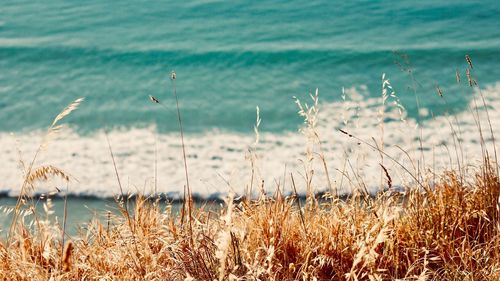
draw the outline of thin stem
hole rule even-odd
[[[176,76],[175,72],[172,72],[171,77],[172,85],[173,89],[173,93],[176,103],[176,107],[179,126],[181,139],[182,150],[184,166],[185,176],[186,180],[187,196],[186,195],[186,188],[184,191],[184,205],[187,199],[187,205],[188,221],[190,233],[192,234],[192,198],[190,186],[189,181],[188,169],[186,152],[184,138],[183,128],[181,115],[178,97],[176,91]],[[192,235],[190,237],[191,244],[193,244],[193,240]]]
[[[383,151],[382,151],[377,147],[360,138],[357,137],[341,129],[339,129],[340,132],[363,143],[367,145],[373,149],[378,151],[382,153],[392,161],[398,165],[410,175],[416,182],[418,184],[423,188],[426,189],[425,187],[416,176],[411,173],[406,167],[395,159],[390,155]]]
[[[62,236],[61,255],[61,267],[63,264],[64,255],[65,239],[66,228],[67,218],[67,200],[69,188],[67,184],[66,189],[66,190],[64,198],[64,208],[63,221]]]

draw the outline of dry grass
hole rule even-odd
[[[353,197],[345,201],[328,198],[319,204],[307,203],[299,213],[294,197],[285,197],[278,193],[274,198],[264,197],[256,201],[233,202],[230,198],[220,214],[214,214],[202,208],[193,210],[193,222],[192,230],[168,209],[163,210],[155,203],[142,198],[138,199],[131,218],[132,228],[128,225],[126,215],[111,217],[112,228],[96,219],[88,227],[88,231],[68,243],[61,251],[60,233],[45,224],[30,231],[22,224],[17,225],[10,244],[0,243],[0,274],[10,280],[49,280],[111,279],[126,280],[141,279],[154,280],[389,280],[393,279],[420,280],[494,280],[500,279],[500,235],[499,211],[500,182],[486,162],[485,170],[479,173],[471,183],[463,184],[453,172],[446,173],[430,193],[414,190],[405,195],[385,193],[373,198]]]

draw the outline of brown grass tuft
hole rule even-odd
[[[193,223],[192,230],[167,208],[163,210],[145,198],[137,199],[131,222],[135,233],[130,230],[125,215],[111,216],[111,226],[96,219],[88,227],[88,231],[67,244],[62,252],[60,244],[47,227],[37,228],[32,232],[24,228],[17,228],[11,245],[0,244],[0,274],[11,280],[32,279],[48,279],[53,276],[71,280],[111,278],[125,280],[137,279],[174,280],[439,280],[498,280],[500,261],[499,211],[500,183],[493,171],[486,166],[487,171],[479,172],[472,183],[463,183],[455,172],[449,172],[443,175],[439,183],[426,193],[416,188],[406,194],[385,193],[373,198],[354,197],[347,200],[328,200],[298,208],[295,197],[275,196],[237,203],[229,200],[226,207],[217,214],[202,208],[193,209]]]
[[[70,271],[72,266],[72,261],[71,261],[73,246],[73,245],[71,241],[67,243],[64,249],[63,260],[63,271],[66,272]]]

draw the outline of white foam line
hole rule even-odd
[[[378,111],[381,99],[363,97],[351,90],[351,100],[346,102],[320,103],[320,120],[317,128],[323,143],[325,158],[333,184],[337,187],[343,182],[342,192],[348,192],[363,182],[371,189],[377,189],[385,180],[379,165],[381,158],[378,152],[339,132],[339,127],[373,144],[372,137],[378,140],[381,132],[378,122]],[[157,135],[155,127],[113,131],[108,134],[115,156],[118,170],[126,192],[151,192],[154,188],[155,138],[157,138],[158,172],[158,191],[176,194],[182,192],[184,181],[183,165],[178,133]],[[248,158],[248,148],[253,144],[252,124],[249,124],[249,135],[243,135],[230,132],[214,131],[186,136],[189,172],[193,192],[205,196],[220,193],[225,194],[231,188],[241,195],[250,182],[251,168]],[[60,133],[58,138],[52,141],[37,163],[50,164],[63,169],[76,178],[69,185],[71,193],[83,195],[110,196],[119,192],[104,133],[97,132],[89,136],[81,136],[69,129]],[[274,191],[277,182],[282,182],[286,167],[287,174],[293,171],[299,192],[305,192],[303,163],[298,160],[305,159],[306,138],[298,132],[291,132],[278,134],[261,132],[261,142],[258,146],[258,169],[268,191]],[[0,189],[18,195],[22,180],[18,150],[22,151],[22,158],[27,165],[42,139],[43,131],[24,134],[0,133]],[[433,168],[438,172],[451,167],[450,160],[456,165],[455,150],[450,126],[447,117],[441,116],[425,122],[422,127],[422,138],[426,168]],[[384,123],[385,152],[413,171],[412,165],[407,155],[416,163],[420,157],[415,120],[408,119],[406,124],[399,121]],[[461,124],[464,154],[468,164],[476,164],[482,159],[478,130],[470,111],[465,111],[456,115]],[[494,130],[500,127],[500,84],[483,89]],[[411,182],[411,177],[397,164],[385,157],[384,163],[392,177],[395,185]],[[327,188],[322,162],[314,161],[314,184],[318,191]],[[486,142],[492,154],[492,144],[489,134],[484,109],[480,113]],[[61,182],[53,181],[37,185],[37,192],[53,191],[55,186],[61,187]],[[385,115],[398,119],[397,111],[390,111]],[[285,192],[290,192],[290,180],[287,175]],[[349,175],[349,179],[341,178],[341,171]],[[360,174],[361,178],[355,177],[354,173]],[[343,119],[349,120],[346,126]],[[500,137],[497,129],[496,138]],[[398,146],[407,152],[402,152]]]
[[[14,38],[10,38],[0,37],[0,47],[36,47],[44,43],[57,42],[57,38],[53,37],[45,36],[43,37],[36,37]]]

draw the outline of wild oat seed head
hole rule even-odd
[[[438,94],[441,98],[443,97],[443,93],[439,86],[440,85],[436,85],[436,90]]]
[[[85,98],[78,98],[64,109],[63,111],[59,113],[53,121],[51,125],[51,128],[53,128],[57,123],[68,115],[73,111],[78,108],[78,107],[80,104],[84,99]]]
[[[473,69],[473,65],[470,57],[468,56],[470,55],[466,55],[465,58],[471,69]]]
[[[158,99],[155,97],[151,95],[149,95],[150,100],[154,103],[160,104],[158,103],[160,103]]]

